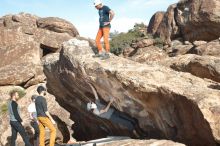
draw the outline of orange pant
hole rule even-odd
[[[104,41],[106,52],[110,52],[109,36],[110,28],[109,27],[105,27],[103,28],[99,28],[96,38],[96,44],[99,52],[103,51],[102,50],[101,38],[104,37]]]
[[[45,127],[48,127],[50,130],[50,142],[49,146],[53,146],[55,145],[56,131],[55,127],[54,126],[50,120],[49,118],[45,117],[38,117],[39,125],[40,134],[39,139],[39,144],[40,142],[39,146],[45,146]]]

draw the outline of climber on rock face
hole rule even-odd
[[[113,108],[110,107],[113,102],[114,102],[114,98],[111,98],[107,106],[101,103],[99,99],[96,91],[94,87],[90,84],[89,84],[92,89],[93,93],[95,97],[95,102],[96,103],[92,102],[87,103],[87,110],[91,112],[95,115],[109,120],[115,124],[120,124],[118,125],[124,126],[130,131],[132,131],[135,136],[139,138],[143,137],[145,135],[143,131],[142,131],[138,125],[138,122],[134,119],[121,112],[118,111]]]
[[[98,53],[93,56],[94,57],[100,57],[101,59],[102,60],[107,59],[111,56],[109,56],[110,49],[109,38],[109,34],[111,25],[110,23],[112,20],[115,14],[114,13],[109,7],[102,4],[101,0],[95,0],[94,3],[95,8],[98,10],[99,14],[99,29],[96,38],[96,44],[98,49]],[[102,46],[101,41],[100,43],[102,36],[104,39],[105,48],[106,52],[104,54],[102,51]]]

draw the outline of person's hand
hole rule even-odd
[[[76,144],[78,142],[74,139],[70,140],[66,143],[69,144]]]
[[[109,102],[112,104],[114,101],[114,99],[112,97]]]
[[[114,102],[114,98],[112,97],[111,96],[110,103],[113,103]]]
[[[111,23],[109,22],[104,22],[104,26],[109,25]]]

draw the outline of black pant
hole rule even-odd
[[[133,131],[135,127],[136,123],[134,119],[120,112],[116,111],[115,110],[110,118],[110,120],[114,123],[122,125],[128,128],[129,130]]]
[[[37,122],[35,121],[31,121],[31,125],[34,129],[35,133],[34,136],[34,140],[37,140],[39,137],[39,127]]]
[[[29,141],[28,135],[26,133],[24,128],[20,122],[14,121],[10,121],[11,128],[12,130],[11,145],[12,146],[16,146],[17,133],[19,132],[19,134],[20,134],[22,138],[25,143],[25,146],[32,146]]]

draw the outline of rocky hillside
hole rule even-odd
[[[220,21],[219,23],[220,15],[220,4],[219,0],[181,0],[176,4],[170,5],[166,12],[159,12],[155,13],[151,19],[148,29],[148,33],[152,33],[156,36],[159,36],[166,41],[166,43],[170,44],[171,40],[179,38],[183,39],[184,41],[188,41],[192,42],[197,40],[211,41],[219,38],[220,34]]]
[[[125,128],[105,119],[98,118],[86,110],[86,103],[94,100],[93,93],[88,83],[94,87],[103,103],[107,103],[112,96],[115,100],[112,107],[124,114],[135,119],[140,128],[144,131],[145,140],[132,139],[113,141],[107,145],[169,145],[212,146],[220,145],[220,133],[219,129],[220,111],[220,53],[219,2],[215,0],[182,0],[176,4],[171,5],[166,12],[158,12],[153,16],[147,29],[154,36],[160,38],[165,42],[158,48],[158,41],[153,38],[145,38],[139,39],[124,50],[121,56],[110,55],[110,59],[102,61],[92,57],[94,53],[94,41],[79,37],[79,33],[73,25],[65,20],[58,18],[41,18],[25,13],[3,16],[0,20],[0,87],[1,123],[0,141],[3,146],[10,142],[10,127],[6,121],[7,117],[5,104],[7,103],[8,93],[13,88],[18,87],[26,91],[26,95],[19,102],[22,108],[22,116],[25,121],[25,127],[30,127],[26,110],[30,96],[35,93],[37,85],[46,83],[50,95],[46,98],[49,102],[49,109],[57,121],[58,140],[63,143],[74,137],[77,141],[84,141],[102,138],[109,136],[125,136],[137,138]]]

